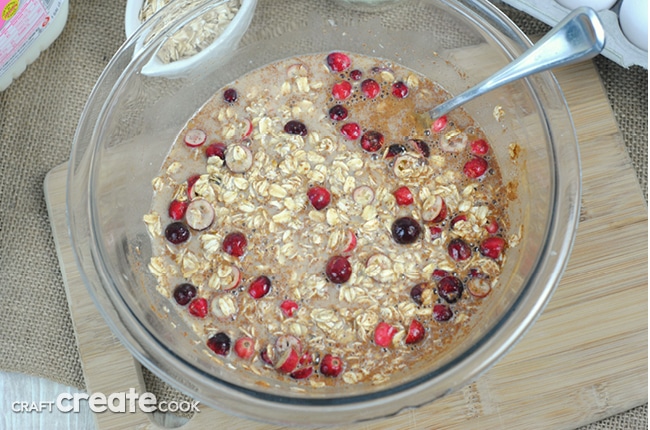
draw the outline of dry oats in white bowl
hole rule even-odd
[[[233,50],[250,24],[258,0],[229,0],[218,6],[209,9],[204,14],[188,23],[162,43],[157,53],[141,72],[148,76],[182,77],[202,63],[215,60]],[[127,0],[125,16],[125,32],[127,37],[131,37],[140,27],[145,22],[164,7],[168,14],[159,24],[143,34],[135,44],[135,54],[141,51],[144,46],[160,33],[181,14],[188,10],[199,7],[206,2],[202,0]]]

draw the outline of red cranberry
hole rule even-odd
[[[462,295],[463,289],[463,285],[461,281],[457,277],[453,276],[448,276],[441,279],[438,283],[438,287],[437,291],[439,296],[449,303],[455,303]]]
[[[406,186],[402,186],[397,189],[393,192],[396,202],[400,206],[406,206],[410,205],[414,202],[414,198],[412,193],[410,189]]]
[[[434,120],[434,121],[431,128],[433,132],[439,132],[443,130],[446,126],[448,121],[446,116],[444,115]]]
[[[347,110],[344,106],[340,105],[336,105],[329,109],[329,115],[331,119],[337,121],[341,121],[346,119],[348,115],[348,111]]]
[[[350,71],[350,78],[353,80],[357,81],[361,79],[363,75],[362,71],[357,69]]]
[[[219,355],[226,356],[230,350],[230,346],[231,342],[229,337],[226,333],[220,332],[212,336],[207,340],[207,346],[214,352]]]
[[[237,92],[234,88],[230,88],[225,90],[223,96],[224,96],[224,100],[228,103],[233,103],[237,100],[238,96]]]
[[[352,91],[352,85],[347,81],[342,81],[333,85],[332,92],[333,97],[338,100],[345,100],[351,95]]]
[[[462,261],[466,260],[471,257],[472,250],[467,243],[463,240],[459,238],[451,240],[448,246],[448,253],[453,260],[458,261]]]
[[[466,176],[473,179],[481,177],[487,171],[488,167],[488,162],[483,158],[479,157],[475,157],[470,160],[464,165],[463,170]]]
[[[206,149],[205,153],[207,158],[209,158],[213,156],[217,156],[223,160],[225,159],[226,146],[225,144],[220,142],[216,142],[209,145]]]
[[[244,255],[246,251],[247,244],[247,240],[244,234],[240,232],[232,232],[227,235],[224,239],[222,246],[223,251],[231,255],[236,257],[240,257]]]
[[[350,263],[346,257],[342,256],[334,256],[329,259],[326,266],[326,275],[329,280],[334,283],[339,284],[347,282],[351,276],[352,272],[352,268]]]
[[[341,72],[345,70],[350,67],[351,61],[349,57],[345,54],[338,52],[333,52],[328,55],[326,61],[331,70],[337,72]]]
[[[437,216],[432,220],[431,219],[430,223],[439,223],[443,221],[446,217],[448,213],[447,205],[446,204],[445,200],[441,198],[441,206]]]
[[[188,240],[190,236],[190,232],[188,228],[181,222],[177,221],[168,225],[165,230],[165,236],[167,240],[173,244],[180,244]]]
[[[392,93],[395,97],[400,98],[406,98],[409,92],[407,85],[403,82],[399,81],[392,84]]]
[[[482,139],[477,139],[479,140],[472,141],[470,145],[471,151],[473,154],[478,155],[486,155],[489,150],[489,145],[486,141]]]
[[[363,134],[360,142],[363,149],[368,152],[376,152],[382,148],[384,141],[384,136],[380,132],[374,131],[368,131]]]
[[[190,314],[194,316],[200,318],[205,318],[208,312],[208,301],[204,298],[200,297],[190,301],[188,309]]]
[[[321,186],[315,186],[310,188],[307,192],[307,196],[311,204],[316,210],[320,210],[326,207],[330,202],[331,196],[329,191],[325,188]]]
[[[306,136],[308,132],[306,126],[302,122],[295,120],[291,120],[286,123],[284,127],[284,131],[289,134],[294,135]]]
[[[168,211],[169,215],[172,219],[177,221],[183,219],[188,206],[188,202],[186,201],[173,200],[170,204]]]
[[[271,288],[271,280],[267,276],[263,275],[253,280],[250,285],[248,291],[249,295],[255,299],[259,299],[265,296],[270,292]]]
[[[349,140],[355,140],[359,138],[361,134],[361,130],[360,126],[356,123],[346,123],[348,124],[344,124],[341,128],[341,132],[343,136]]]
[[[401,244],[413,244],[419,237],[421,232],[421,228],[418,222],[414,219],[410,217],[401,217],[394,221],[391,228],[392,236],[396,243]]]
[[[175,287],[173,294],[174,299],[179,305],[184,306],[188,304],[197,294],[197,290],[195,286],[191,284],[187,283],[183,283]]]
[[[407,337],[405,339],[405,344],[409,345],[414,344],[420,342],[424,338],[425,334],[425,330],[423,325],[419,321],[414,319],[409,326]]]
[[[376,327],[374,334],[374,340],[377,345],[383,347],[390,347],[393,338],[397,332],[397,329],[385,322],[380,322]]]
[[[365,97],[372,99],[376,97],[381,91],[381,87],[375,80],[371,79],[365,79],[361,84],[361,89]]]
[[[425,158],[429,158],[431,153],[430,148],[427,142],[424,141],[419,139],[411,139],[410,142],[414,149]]]
[[[485,226],[487,232],[491,234],[496,234],[499,229],[499,225],[495,218],[491,218]]]
[[[342,360],[338,357],[330,354],[326,354],[321,360],[320,369],[321,374],[325,376],[331,377],[335,377],[339,375],[342,371],[344,366]]]
[[[435,320],[440,322],[447,321],[453,316],[453,312],[451,310],[447,305],[443,304],[436,304],[433,308],[433,316]]]
[[[504,249],[506,244],[504,239],[500,237],[489,237],[482,242],[479,248],[480,253],[485,256],[494,259],[498,259]]]
[[[431,239],[434,240],[440,238],[442,234],[442,228],[438,226],[431,226],[429,227],[431,235]]]
[[[236,354],[242,359],[247,360],[251,358],[255,353],[255,342],[252,338],[248,337],[241,337],[235,342],[234,349]]]
[[[386,158],[391,158],[395,157],[395,156],[403,153],[406,152],[406,148],[404,145],[398,144],[391,144],[388,148],[385,155]]]

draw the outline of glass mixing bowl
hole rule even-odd
[[[300,424],[338,424],[387,416],[427,403],[471,382],[493,365],[524,335],[545,307],[567,263],[577,226],[581,183],[578,148],[572,121],[561,91],[552,74],[546,73],[516,82],[468,103],[463,108],[476,120],[492,143],[504,177],[516,198],[509,204],[512,229],[523,226],[520,246],[510,249],[500,282],[466,336],[458,338],[437,360],[425,360],[381,385],[364,384],[297,391],[274,381],[265,389],[255,374],[231,371],[204,354],[205,342],[194,336],[169,301],[155,291],[155,278],[146,270],[152,247],[142,216],[149,211],[152,195],[151,181],[186,121],[221,87],[249,71],[276,60],[307,53],[341,50],[389,59],[424,74],[456,95],[512,60],[532,44],[521,31],[487,0],[404,0],[372,10],[356,1],[305,1],[278,2],[260,1],[250,26],[233,50],[201,64],[180,79],[142,73],[164,41],[218,2],[205,2],[202,6],[168,20],[165,8],[138,30],[115,55],[99,79],[82,114],[73,145],[67,185],[68,224],[79,270],[98,308],[113,332],[137,359],[165,381],[207,405],[237,415],[270,422]],[[141,51],[133,55],[137,42],[161,21],[168,26]],[[511,158],[514,143],[518,149],[515,163]]]

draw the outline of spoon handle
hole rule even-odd
[[[587,7],[580,7],[570,13],[539,41],[516,59],[490,77],[473,87],[428,111],[432,119],[436,119],[466,102],[478,96],[511,82],[527,76],[554,68],[579,62],[592,58],[599,54],[605,46],[605,31],[595,11]]]

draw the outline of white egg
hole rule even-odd
[[[619,20],[621,28],[624,34],[629,41],[641,49],[647,51],[648,49],[648,0],[623,0],[620,7],[619,14]]]
[[[557,0],[557,4],[558,3],[572,10],[577,8],[581,6],[587,6],[597,11],[605,10],[611,8],[616,2],[616,0]]]

